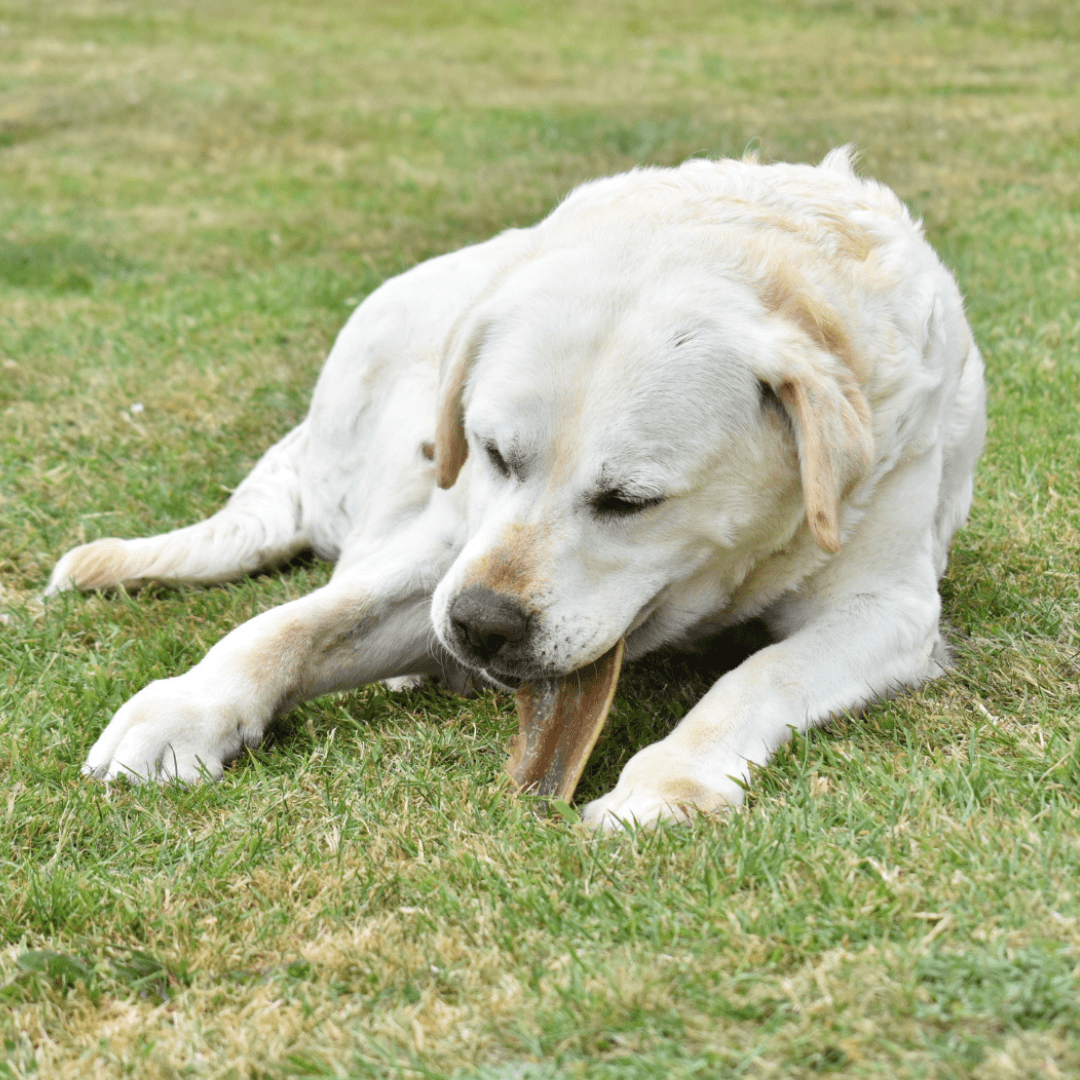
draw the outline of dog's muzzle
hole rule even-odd
[[[508,772],[520,790],[569,801],[610,710],[622,663],[624,644],[621,640],[597,661],[563,675],[530,679],[516,692],[520,732],[512,744]],[[452,648],[463,662],[476,664],[493,677],[492,669],[513,668],[522,648],[527,648],[530,617],[515,598],[478,583],[465,588],[451,601],[447,612]]]

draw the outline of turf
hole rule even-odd
[[[1067,0],[820,0],[459,2],[0,0],[0,808],[0,1077],[295,1077],[510,1078],[938,1077],[1004,1080],[1080,1075],[1080,656],[1080,328],[1075,305],[1080,257],[1080,15]],[[89,784],[78,766],[113,709],[149,679],[183,670],[235,623],[327,579],[315,560],[230,586],[36,600],[58,555],[83,539],[160,531],[212,512],[264,448],[299,421],[318,367],[349,309],[381,281],[422,258],[540,218],[577,180],[634,166],[759,149],[766,159],[813,160],[843,141],[861,147],[861,168],[899,191],[959,279],[989,369],[991,428],[970,525],[959,535],[943,593],[958,663],[947,679],[797,741],[759,775],[745,811],[680,827],[595,839],[566,812],[545,815],[509,793],[502,771],[514,720],[508,699],[368,688],[301,707],[216,785],[165,789]],[[629,753],[671,726],[707,685],[709,664],[665,656],[630,671],[578,797],[609,788]]]

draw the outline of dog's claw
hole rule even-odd
[[[560,679],[528,684],[519,691],[516,698],[520,730],[512,743],[508,772],[519,788],[529,793],[567,801],[571,798],[609,712],[619,678],[625,643],[621,640],[597,661]]]

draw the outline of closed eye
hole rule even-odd
[[[593,498],[590,504],[597,515],[604,517],[625,517],[640,513],[658,505],[664,501],[664,496],[645,497],[628,494],[616,488],[602,492]]]
[[[493,468],[504,478],[510,478],[512,471],[510,466],[500,452],[496,445],[490,441],[483,444],[485,452]]]
[[[774,408],[778,410],[783,409],[773,387],[768,383],[763,380],[759,380],[759,391],[761,403],[763,408]]]

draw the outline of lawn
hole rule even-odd
[[[815,1077],[1042,1078],[1080,1076],[1080,166],[1080,9],[1070,0],[547,0],[414,0],[0,0],[0,879],[0,1078],[378,1077],[502,1080]],[[78,541],[162,531],[210,514],[262,451],[302,418],[317,369],[350,309],[384,279],[424,258],[540,218],[578,181],[634,166],[759,149],[764,159],[813,160],[845,141],[861,147],[861,169],[898,190],[958,279],[987,362],[992,421],[970,525],[959,534],[943,593],[957,664],[947,679],[798,740],[761,773],[743,812],[602,839],[511,794],[503,773],[513,700],[369,687],[302,706],[214,785],[163,788],[89,783],[79,765],[113,710],[148,680],[185,669],[233,625],[329,578],[315,559],[229,586],[38,599],[54,560]],[[601,794],[636,747],[664,732],[708,686],[708,672],[686,657],[659,657],[630,669],[577,798]]]

